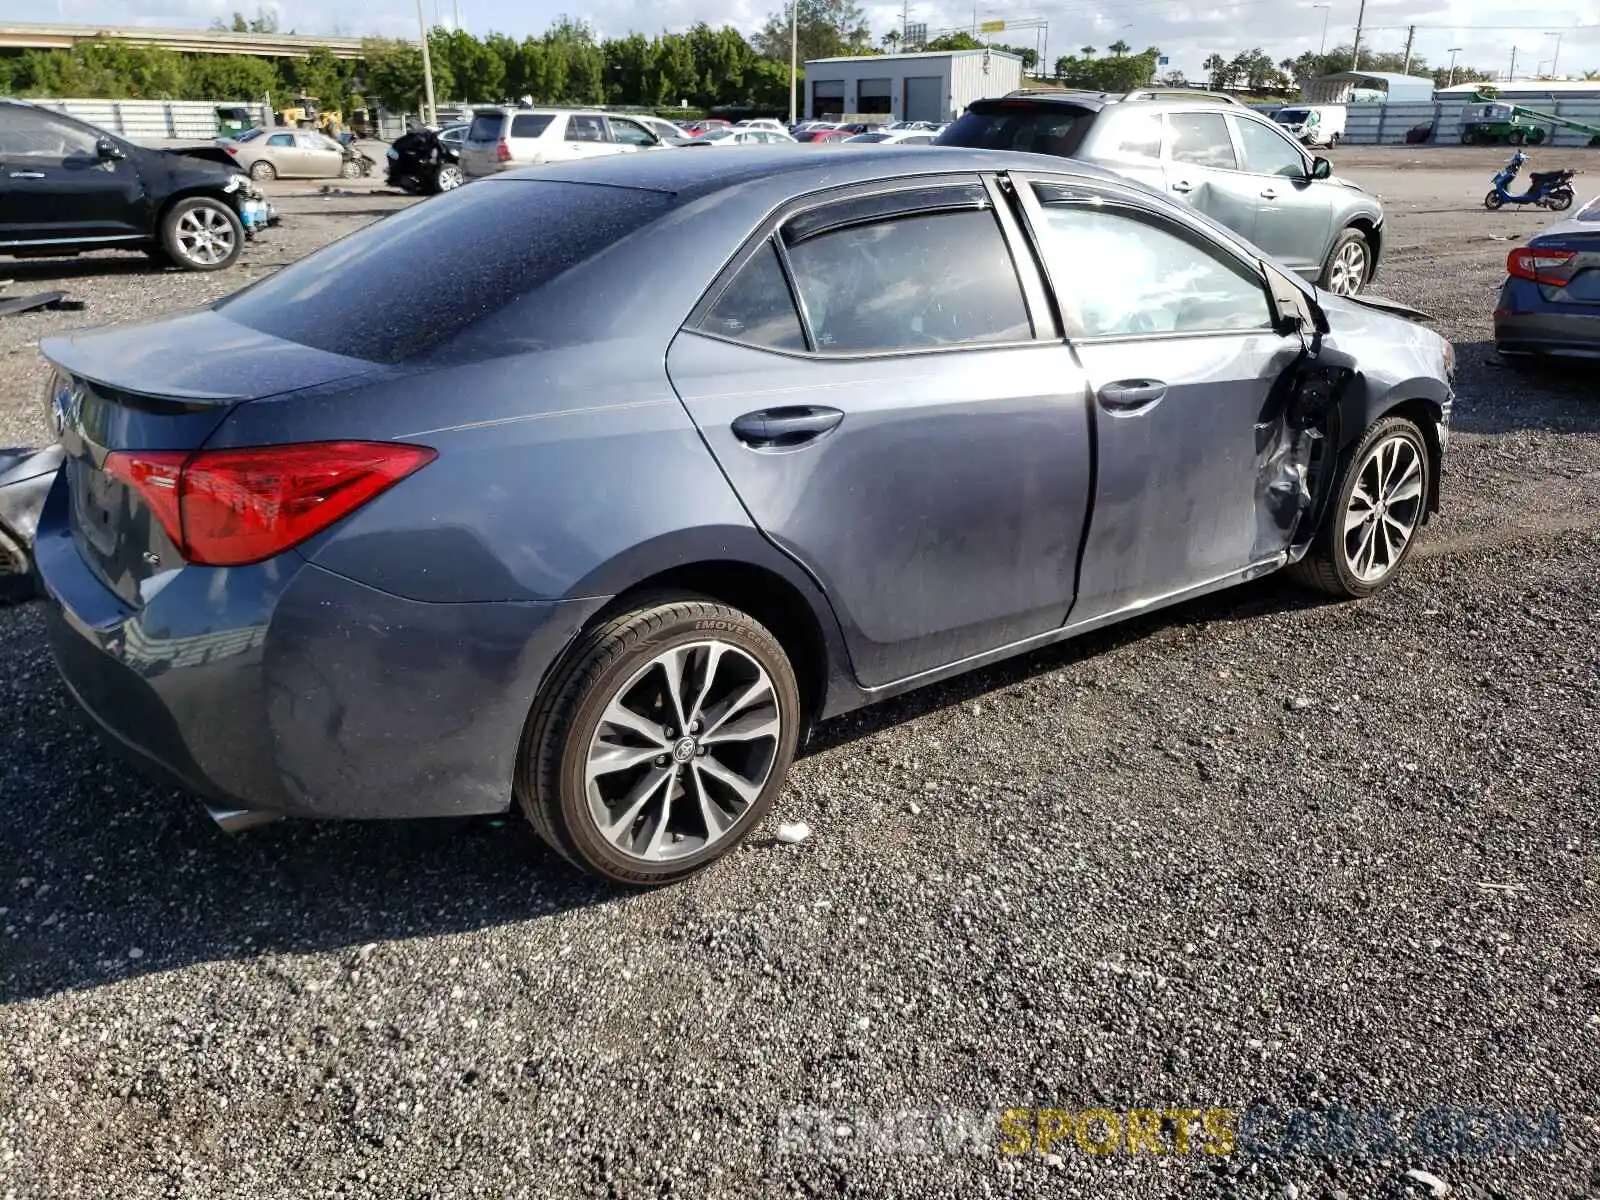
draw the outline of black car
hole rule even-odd
[[[245,242],[275,219],[269,204],[219,147],[205,146],[168,150],[144,148],[70,117],[24,102],[0,99],[0,254],[18,257],[52,257],[99,249],[136,249],[189,270],[208,271],[228,267],[237,260]]]
[[[453,190],[465,183],[465,176],[460,165],[461,140],[449,136],[453,128],[442,132],[422,128],[410,130],[395,140],[387,153],[387,185],[411,193],[436,193]]]

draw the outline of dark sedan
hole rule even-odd
[[[950,675],[1278,569],[1341,597],[1362,597],[1392,581],[1436,503],[1451,402],[1449,344],[1365,302],[1322,296],[1189,207],[1080,163],[1004,152],[876,148],[827,157],[753,146],[747,153],[614,156],[504,174],[381,221],[200,312],[43,343],[58,371],[51,411],[67,457],[39,518],[36,563],[52,602],[52,644],[67,686],[106,731],[205,796],[229,824],[275,815],[386,817],[499,812],[516,804],[553,848],[611,881],[642,886],[678,879],[724,854],[762,819],[813,723]]]
[[[1494,315],[1496,349],[1513,360],[1536,356],[1600,359],[1600,197],[1595,198],[1574,214],[1550,226],[1508,255],[1507,272]]]

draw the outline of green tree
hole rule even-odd
[[[1093,58],[1096,53],[1096,47],[1090,45],[1086,45],[1080,48],[1080,53],[1086,58]]]
[[[966,50],[975,50],[984,48],[984,43],[965,31],[956,31],[931,39],[925,44],[924,49],[930,52],[946,52]]]
[[[1119,38],[1118,40],[1110,44],[1108,48],[1111,53],[1118,57],[1124,56],[1131,48],[1127,43]]]
[[[881,37],[881,41],[891,54],[897,52],[903,35],[897,30],[891,29]]]
[[[1213,52],[1203,63],[1202,67],[1208,74],[1209,87],[1213,90],[1224,90],[1232,86],[1233,76],[1231,64],[1218,53]]]
[[[865,23],[864,11],[855,0],[792,0],[797,5],[795,22],[799,61],[863,52],[871,48],[871,35]],[[761,30],[752,39],[758,53],[777,62],[788,63],[790,55],[790,11],[787,7],[769,15]]]
[[[395,111],[420,111],[424,98],[424,77],[420,49],[413,43],[389,39],[366,39],[363,43],[365,94],[385,108]]]

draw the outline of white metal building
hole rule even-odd
[[[882,115],[887,119],[943,121],[958,117],[973,100],[1003,95],[1022,87],[1023,66],[1020,57],[1002,50],[985,49],[817,59],[805,62],[805,117],[817,119]]]

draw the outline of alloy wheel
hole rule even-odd
[[[1398,433],[1374,444],[1359,468],[1343,521],[1343,544],[1347,569],[1362,583],[1371,585],[1381,580],[1398,565],[1417,528],[1424,502],[1424,463],[1415,441]]]
[[[1338,250],[1331,266],[1329,288],[1335,295],[1352,296],[1358,293],[1365,281],[1367,270],[1367,251],[1365,240],[1355,239],[1347,242]]]
[[[208,204],[188,209],[179,217],[176,227],[176,240],[179,251],[187,260],[201,266],[214,266],[228,259],[235,249],[236,235],[232,224],[222,212]]]
[[[438,187],[441,192],[455,189],[461,186],[463,181],[461,172],[458,168],[451,166],[444,166],[439,169],[437,180]]]
[[[698,853],[730,836],[766,788],[778,755],[782,722],[777,693],[767,673],[753,657],[728,641],[706,640],[677,645],[656,656],[628,678],[607,702],[592,737],[583,769],[588,814],[602,837],[625,856],[653,863],[668,862]]]

